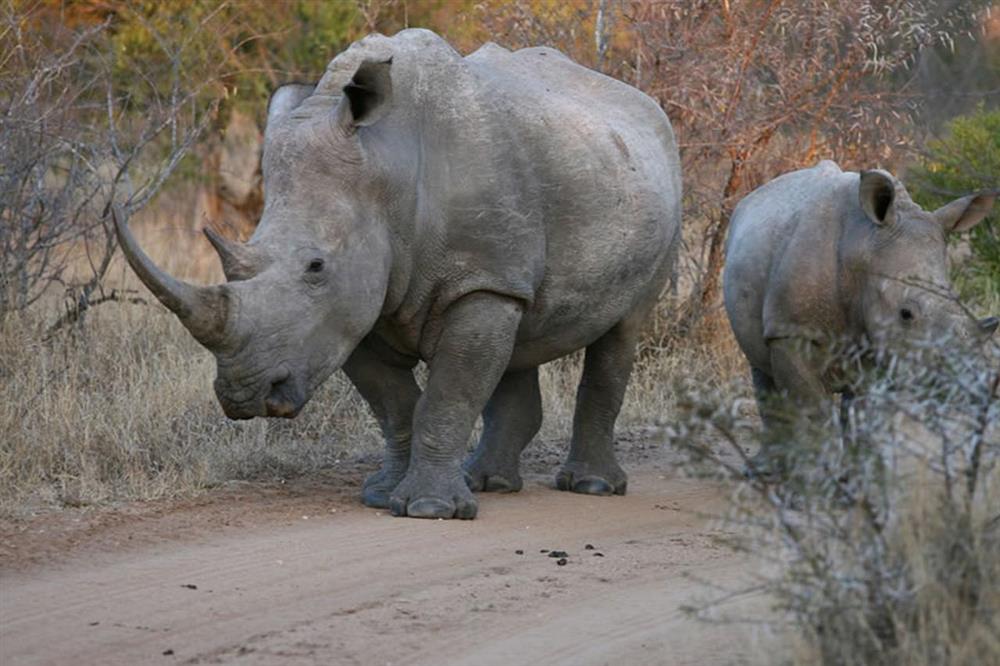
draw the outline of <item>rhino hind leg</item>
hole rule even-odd
[[[583,374],[578,388],[570,450],[568,458],[556,476],[556,487],[561,490],[597,495],[626,494],[627,477],[615,458],[613,447],[614,441],[614,428],[631,372],[640,325],[627,321],[618,324],[586,349]]]
[[[525,370],[506,372],[483,411],[483,432],[476,449],[464,466],[466,482],[473,491],[517,492],[523,485],[519,472],[520,454],[539,430],[542,422],[542,408],[537,367]]]
[[[427,386],[416,406],[410,462],[405,477],[391,493],[389,507],[394,515],[427,518],[475,518],[479,505],[466,483],[461,465],[464,452],[474,424],[498,385],[510,360],[522,311],[521,302],[489,292],[474,292],[453,303],[445,313],[442,331],[429,364]]]
[[[366,339],[354,352],[342,368],[372,410],[385,439],[385,452],[381,468],[365,480],[362,489],[362,503],[375,508],[388,508],[390,494],[404,477],[409,465],[413,416],[421,391],[412,373],[417,360],[402,357],[381,345],[375,339]]]

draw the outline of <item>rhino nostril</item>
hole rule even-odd
[[[271,392],[272,394],[276,391],[280,390],[288,381],[288,374],[286,373],[281,377],[272,381],[271,384]]]
[[[265,400],[265,407],[267,416],[289,418],[293,417],[298,413],[303,401],[297,386],[290,378],[290,373],[285,372],[281,378],[272,381],[268,396]]]
[[[982,319],[978,322],[979,330],[985,335],[992,335],[1000,325],[1000,318],[993,316]]]

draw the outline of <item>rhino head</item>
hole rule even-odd
[[[288,85],[277,90],[270,101],[262,162],[265,202],[260,224],[246,245],[230,241],[206,228],[206,233],[220,257],[227,282],[217,286],[195,286],[179,280],[159,269],[141,249],[126,224],[114,220],[124,255],[142,281],[164,305],[174,312],[197,341],[214,353],[217,361],[216,394],[227,416],[237,419],[265,416],[294,417],[317,387],[342,364],[377,321],[386,298],[392,254],[386,217],[389,188],[384,173],[370,166],[362,130],[379,119],[391,99],[390,62],[363,62],[339,98],[313,94],[314,86]]]
[[[948,272],[946,236],[970,230],[990,213],[995,198],[995,194],[975,194],[958,199],[932,212],[927,212],[911,200],[903,185],[890,174],[879,169],[861,172],[858,192],[860,207],[871,223],[854,227],[854,237],[849,239],[847,257],[847,272],[856,287],[848,289],[866,334],[879,344],[923,340],[943,340],[956,337],[963,340],[978,341],[988,337],[999,327],[997,316],[976,321],[959,302],[952,288]]]

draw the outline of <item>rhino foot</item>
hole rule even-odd
[[[556,487],[560,490],[593,495],[625,495],[627,488],[627,478],[625,473],[617,464],[607,465],[602,468],[585,463],[573,462],[567,462],[556,476]]]
[[[368,477],[362,485],[362,503],[366,506],[374,508],[390,508],[390,495],[402,480],[406,470],[400,471],[389,470],[384,467]]]
[[[446,474],[434,470],[418,471],[411,470],[402,481],[390,494],[389,508],[393,515],[418,518],[465,519],[474,519],[479,505],[461,475],[450,472]]]
[[[508,493],[520,491],[524,485],[517,469],[517,465],[503,465],[481,458],[477,456],[469,460],[464,466],[465,482],[472,491]]]

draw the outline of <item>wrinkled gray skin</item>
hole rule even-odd
[[[579,66],[551,48],[533,48],[512,53],[490,43],[464,59],[432,32],[408,29],[390,38],[372,34],[335,58],[317,86],[284,86],[271,97],[263,157],[265,207],[260,225],[246,246],[209,234],[221,255],[229,283],[214,287],[192,287],[169,277],[152,265],[123,225],[118,226],[124,250],[141,278],[217,358],[216,394],[229,417],[294,416],[331,372],[342,367],[377,416],[387,442],[383,468],[364,483],[363,502],[404,516],[474,518],[478,506],[470,490],[520,490],[519,456],[542,422],[537,366],[586,347],[569,455],[556,480],[560,489],[593,494],[625,493],[626,477],[612,453],[612,433],[631,369],[639,329],[672,271],[679,239],[681,185],[676,143],[667,118],[652,100],[629,86]],[[463,467],[461,459],[475,420],[482,413],[485,429],[476,451]],[[420,358],[428,362],[429,378],[422,392],[411,371]]]
[[[824,160],[814,167],[786,174],[755,190],[740,202],[732,215],[724,277],[725,306],[737,340],[751,367],[753,382],[767,424],[766,398],[780,391],[804,407],[817,407],[834,392],[844,391],[840,378],[823,374],[821,356],[809,352],[833,340],[868,340],[883,348],[889,342],[923,339],[985,339],[998,328],[995,316],[978,322],[967,315],[952,295],[946,255],[946,235],[971,229],[987,215],[993,204],[993,195],[970,195],[929,213],[911,201],[903,185],[886,171],[843,172],[836,163]]]

